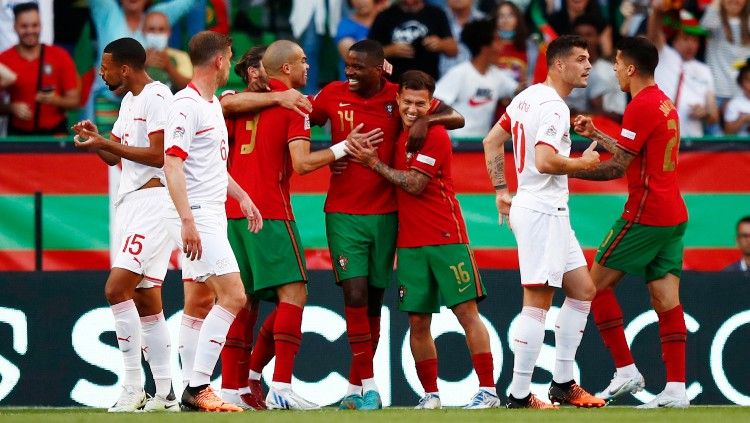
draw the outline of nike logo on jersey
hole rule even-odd
[[[340,102],[339,105],[339,107],[344,107],[352,105],[350,104],[352,103],[348,103]]]
[[[461,288],[458,288],[459,293],[462,293],[472,285],[467,285]]]
[[[470,98],[468,102],[469,106],[474,107],[482,106],[483,105],[488,103],[492,101],[490,98],[482,98],[478,99],[474,98]]]

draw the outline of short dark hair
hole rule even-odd
[[[211,31],[202,31],[195,34],[190,40],[188,46],[190,59],[194,67],[204,65],[217,55],[224,52],[227,48],[231,48],[232,42],[231,37],[227,35]]]
[[[34,11],[39,12],[39,5],[35,2],[27,2],[25,3],[21,3],[14,5],[12,9],[14,16],[14,20],[18,18],[19,15],[30,11]]]
[[[581,48],[587,51],[588,45],[586,39],[578,35],[567,34],[559,37],[549,43],[546,53],[546,60],[548,67],[552,66],[555,60],[561,57],[568,56],[575,47]]]
[[[750,214],[739,219],[736,225],[736,230],[738,234],[739,232],[739,228],[741,224],[745,223],[750,224]]]
[[[489,19],[473,20],[465,24],[460,36],[460,40],[467,46],[471,54],[472,58],[477,56],[483,47],[492,45],[496,35],[496,26],[494,21]]]
[[[658,50],[650,40],[642,36],[634,37],[623,37],[617,45],[617,49],[621,55],[629,59],[640,73],[649,76],[653,76],[659,60]]]
[[[435,81],[433,77],[423,71],[415,70],[410,70],[403,73],[400,78],[399,85],[399,92],[401,92],[405,89],[418,90],[427,90],[431,98],[435,89]]]
[[[382,64],[385,57],[382,45],[377,41],[369,39],[364,39],[353,44],[349,49],[349,51],[361,53],[365,54],[368,58],[372,59],[374,63]]]
[[[124,37],[111,42],[104,48],[103,53],[108,53],[112,55],[112,59],[115,63],[132,67],[134,69],[144,69],[146,60],[146,53],[144,48],[137,40],[128,37]]]
[[[572,21],[571,28],[575,29],[577,27],[583,25],[587,25],[591,26],[595,28],[598,34],[602,33],[606,26],[604,20],[596,15],[583,14]]]
[[[265,45],[261,45],[250,48],[234,66],[234,71],[243,81],[247,85],[249,81],[248,80],[247,69],[251,67],[259,69],[261,64],[262,57],[267,48]]]

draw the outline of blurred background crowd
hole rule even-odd
[[[232,34],[237,59],[254,44],[266,44],[281,38],[298,40],[311,63],[305,93],[314,94],[329,81],[345,78],[342,57],[354,42],[369,37],[383,44],[387,58],[394,65],[393,80],[408,68],[426,71],[438,80],[436,95],[466,116],[467,126],[451,135],[457,138],[482,138],[517,91],[546,77],[545,45],[560,34],[576,33],[588,39],[591,67],[588,87],[576,90],[566,99],[573,113],[592,114],[601,128],[617,128],[628,99],[620,89],[611,67],[617,43],[622,36],[645,35],[659,47],[660,60],[655,80],[679,108],[682,137],[747,135],[750,119],[750,11],[747,0],[289,0],[0,0],[0,113],[6,117],[0,127],[0,135],[64,135],[73,119],[93,118],[104,132],[115,120],[119,103],[97,76],[101,50],[109,41],[126,36],[136,38],[148,49],[148,73],[176,91],[186,86],[193,72],[185,49],[190,36],[203,29]],[[241,80],[233,75],[229,82],[230,88],[244,88]]]

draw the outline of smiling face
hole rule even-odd
[[[349,50],[346,60],[345,74],[348,81],[350,90],[359,93],[365,93],[370,91],[374,87],[378,85],[382,75],[382,64],[376,64],[365,52]]]
[[[399,109],[399,111],[404,127],[411,127],[417,119],[428,114],[432,99],[429,91],[425,89],[415,90],[407,88],[403,88],[397,95],[396,99]]]
[[[14,29],[17,34],[19,39],[19,43],[22,47],[29,48],[35,47],[40,44],[41,23],[38,11],[34,10],[28,10],[15,17],[14,24]]]

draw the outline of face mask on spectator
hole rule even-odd
[[[165,33],[145,33],[145,48],[148,49],[163,50],[167,47],[169,35]]]
[[[498,30],[497,32],[500,38],[507,40],[512,39],[513,39],[515,35],[515,31],[506,31]]]

